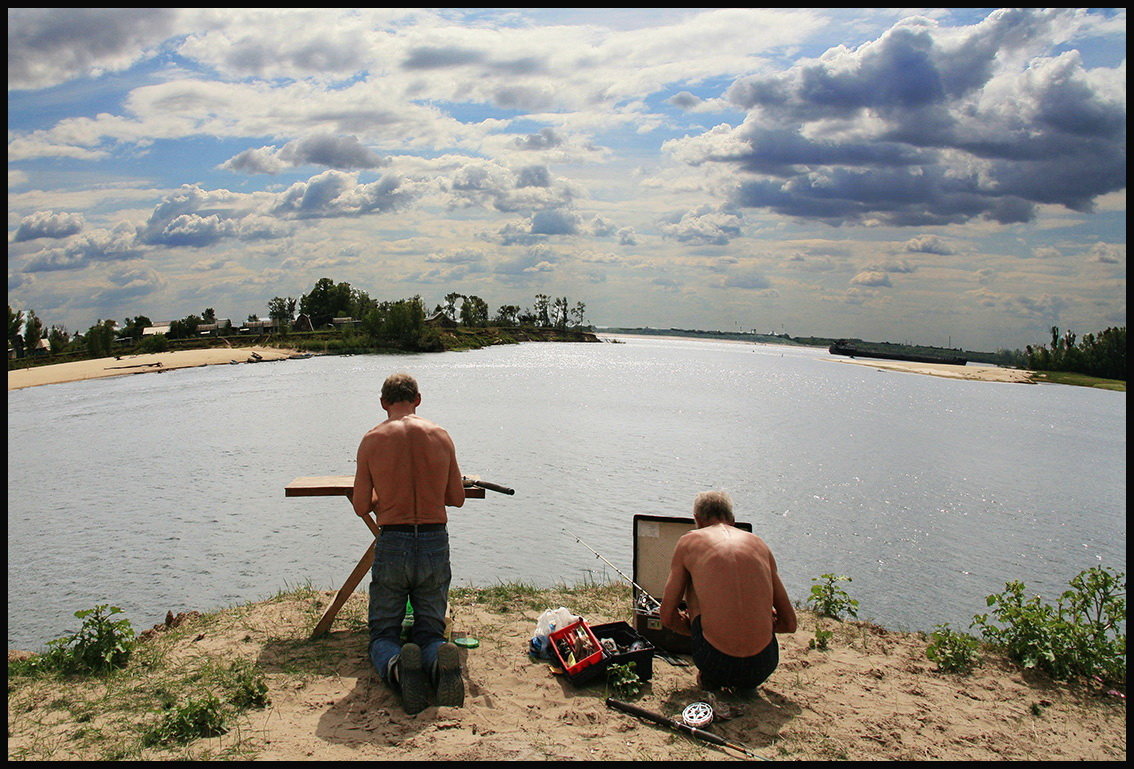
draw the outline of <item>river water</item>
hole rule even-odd
[[[298,475],[352,475],[359,437],[383,418],[377,395],[384,376],[401,369],[416,375],[424,396],[418,413],[445,426],[455,440],[462,472],[517,489],[513,497],[493,493],[450,512],[454,585],[523,581],[541,585],[621,578],[575,539],[581,539],[630,575],[634,514],[688,516],[694,495],[712,487],[730,492],[736,513],[771,545],[792,600],[805,601],[813,579],[829,571],[853,578],[843,587],[860,602],[859,616],[895,629],[927,630],[944,621],[962,629],[985,608],[984,598],[1014,579],[1052,600],[1080,570],[1100,565],[1126,572],[1126,394],[1063,386],[973,382],[875,370],[834,359],[823,350],[700,340],[623,337],[613,344],[532,343],[429,355],[318,357],[257,365],[217,366],[47,386],[8,392],[8,646],[32,650],[78,627],[72,612],[106,602],[122,607],[137,630],[163,621],[166,611],[211,610],[263,598],[307,582],[319,589],[338,588],[366,549],[368,532],[343,498],[284,498],[284,486]]]

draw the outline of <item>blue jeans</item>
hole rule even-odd
[[[415,533],[408,532],[385,532],[376,540],[370,592],[369,611],[370,658],[382,680],[388,681],[389,662],[400,653],[402,623],[405,616],[407,598],[412,606],[414,622],[409,640],[421,647],[423,664],[426,671],[433,671],[439,648],[444,641],[445,617],[451,574],[447,531]]]

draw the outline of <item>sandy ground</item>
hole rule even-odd
[[[365,596],[354,594],[328,636],[311,642],[306,636],[333,593],[314,591],[228,610],[207,624],[185,623],[169,655],[173,658],[214,657],[226,661],[245,658],[267,673],[271,702],[267,709],[248,711],[239,728],[179,750],[144,751],[143,760],[233,755],[261,760],[424,760],[429,761],[558,760],[1126,760],[1126,711],[1124,698],[1057,684],[989,657],[970,675],[941,674],[925,656],[925,636],[887,631],[865,623],[820,620],[836,632],[827,651],[810,648],[818,619],[804,611],[797,633],[781,636],[781,666],[753,698],[711,698],[695,685],[694,668],[654,657],[652,678],[633,704],[675,719],[690,703],[709,700],[719,716],[706,728],[730,742],[743,744],[753,755],[699,741],[608,707],[605,680],[577,688],[526,651],[541,610],[492,608],[468,598],[451,606],[453,632],[478,639],[479,647],[462,651],[466,694],[463,707],[431,707],[411,717],[403,712],[399,698],[378,680],[366,656]],[[134,728],[93,719],[79,725],[65,711],[87,692],[21,690],[15,696],[9,686],[8,757],[83,760],[100,758],[70,736],[81,730]],[[628,592],[623,617],[591,612],[589,623],[628,619]]]
[[[151,373],[207,365],[253,362],[256,354],[264,361],[283,360],[295,355],[297,351],[267,347],[222,347],[147,354],[129,355],[56,364],[8,372],[8,391],[27,387],[141,373]]]

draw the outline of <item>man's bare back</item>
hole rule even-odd
[[[796,620],[794,610],[778,575],[775,560],[769,548],[758,536],[724,523],[716,523],[692,530],[680,538],[674,552],[663,600],[663,621],[669,626],[687,632],[688,622],[700,615],[703,637],[720,652],[736,657],[747,657],[761,652],[771,642],[774,632],[793,632]],[[688,604],[687,616],[681,618],[677,606],[683,598]]]
[[[387,406],[389,418],[371,430],[363,437],[358,450],[353,499],[356,514],[363,516],[375,511],[378,525],[447,523],[446,506],[461,507],[465,498],[462,477],[451,438],[443,428],[415,414],[416,403],[400,402]]]

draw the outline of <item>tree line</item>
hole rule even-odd
[[[572,306],[566,297],[555,298],[538,293],[530,309],[510,304],[500,305],[493,316],[486,301],[477,296],[451,292],[428,314],[421,296],[393,301],[378,301],[362,289],[324,277],[299,298],[275,296],[267,304],[270,331],[285,335],[294,330],[298,319],[305,318],[310,324],[303,329],[317,331],[334,327],[339,319],[343,328],[358,332],[375,344],[388,343],[407,349],[426,351],[442,349],[441,339],[436,329],[426,323],[429,318],[443,318],[448,324],[470,328],[532,326],[562,329],[585,326],[585,303],[577,302]],[[18,359],[40,352],[42,339],[47,339],[50,354],[86,352],[91,357],[111,356],[117,344],[128,344],[145,353],[169,350],[169,341],[197,338],[203,325],[222,337],[234,334],[239,330],[226,320],[218,321],[213,307],[171,322],[165,333],[146,335],[142,332],[155,324],[145,315],[127,317],[122,325],[113,320],[99,320],[84,333],[70,334],[64,326],[54,325],[47,329],[33,310],[19,311],[8,307],[8,342]],[[256,313],[248,316],[249,323],[261,320]]]
[[[1026,368],[1039,371],[1057,371],[1077,373],[1108,379],[1126,380],[1126,326],[1109,328],[1095,334],[1090,332],[1077,340],[1076,335],[1069,330],[1061,335],[1059,327],[1053,326],[1051,330],[1051,346],[1041,345],[1037,347],[1029,346],[1025,349]]]

